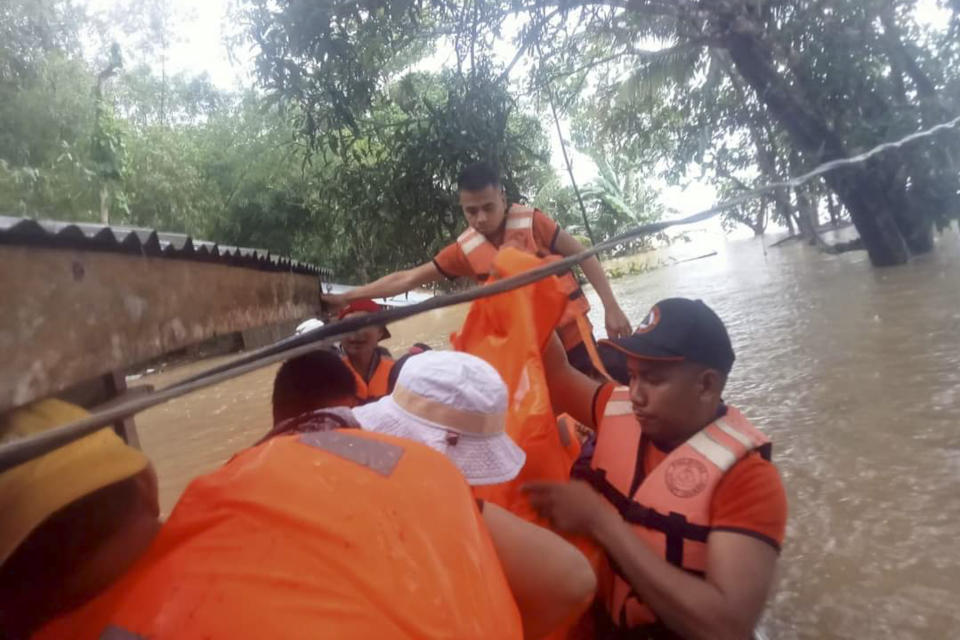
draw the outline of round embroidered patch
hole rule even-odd
[[[671,493],[678,497],[688,498],[698,495],[706,488],[708,472],[704,464],[694,458],[681,458],[670,463],[665,473],[665,482]]]
[[[649,332],[657,326],[660,320],[660,312],[658,307],[655,304],[649,311],[648,313],[636,328],[634,332],[636,334],[640,334]]]

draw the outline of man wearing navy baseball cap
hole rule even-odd
[[[727,331],[721,319],[702,301],[683,298],[669,298],[661,301],[653,306],[632,335],[616,340],[603,342],[629,356],[651,359],[685,359],[703,364],[727,374],[732,368],[735,357]]]
[[[787,517],[786,498],[778,472],[769,460],[771,443],[737,408],[723,403],[722,394],[736,358],[725,326],[716,313],[700,300],[672,298],[655,303],[632,335],[605,342],[626,355],[630,377],[629,387],[597,383],[570,367],[560,344],[549,343],[543,357],[555,411],[568,413],[596,431],[597,439],[591,458],[577,461],[571,483],[532,483],[524,487],[533,505],[561,531],[589,536],[607,553],[602,565],[596,622],[597,638],[618,637],[628,631],[639,637],[750,637],[770,591]]]

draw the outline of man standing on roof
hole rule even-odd
[[[430,261],[414,268],[393,273],[344,294],[324,296],[324,301],[337,308],[359,299],[389,297],[444,278],[471,277],[482,284],[489,276],[493,258],[502,246],[514,246],[539,256],[568,256],[584,251],[583,245],[538,209],[518,204],[508,205],[505,192],[496,171],[487,164],[479,163],[464,167],[458,179],[460,204],[469,226],[455,241],[444,248]],[[573,274],[567,271],[561,277],[571,297],[557,330],[571,365],[589,375],[596,374],[601,356],[597,352],[587,314],[589,306]],[[608,281],[596,257],[589,257],[579,265],[601,299],[605,310],[607,335],[612,339],[628,336],[631,330],[629,322],[613,295]],[[614,350],[604,350],[601,355],[606,369],[623,368],[622,360]]]

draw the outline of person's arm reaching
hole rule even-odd
[[[387,275],[371,283],[359,287],[342,294],[329,294],[321,296],[323,303],[335,309],[342,307],[358,299],[371,298],[371,299],[388,297],[400,294],[422,285],[440,280],[443,276],[432,261],[413,268],[395,272]]]
[[[613,293],[608,280],[599,261],[594,255],[579,263],[584,274],[597,293],[604,307],[605,313],[605,321],[608,338],[613,339],[620,337],[625,337],[631,334],[631,327],[628,319],[620,307]],[[573,255],[584,250],[583,246],[579,241],[564,230],[559,229],[553,245],[556,251],[565,256]]]
[[[600,544],[638,595],[670,628],[686,638],[703,639],[738,640],[750,638],[772,584],[778,551],[764,541],[743,534],[726,531],[714,531],[707,539],[708,567],[705,579],[694,576],[668,563],[652,551],[611,506],[585,482],[566,483],[532,483],[524,487],[533,505],[561,531],[589,535]]]
[[[594,402],[599,389],[602,385],[571,366],[559,338],[554,332],[548,340],[542,355],[543,365],[552,406],[557,414],[566,413],[584,425],[596,431],[597,425],[593,414]]]
[[[596,588],[596,577],[586,557],[571,544],[551,531],[526,521],[492,503],[484,502],[483,517],[489,531],[508,582],[521,614],[525,638],[539,638],[581,615],[593,599]]]

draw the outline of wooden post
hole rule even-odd
[[[107,390],[111,397],[111,400],[121,398],[126,401],[130,396],[135,394],[126,394],[128,389],[125,377],[121,372],[113,371],[103,376]],[[131,416],[114,423],[114,429],[117,433],[126,443],[139,449],[140,443],[133,416]],[[151,388],[140,387],[145,391]]]

